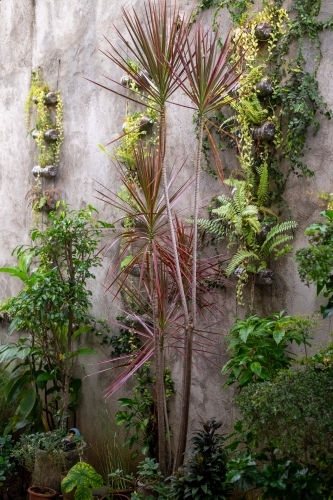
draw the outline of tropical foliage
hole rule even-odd
[[[63,209],[58,213],[52,212],[49,217],[49,224],[44,230],[34,229],[30,233],[34,245],[18,247],[14,252],[18,259],[18,266],[2,268],[0,270],[20,279],[24,287],[16,296],[9,299],[2,307],[12,320],[9,329],[9,334],[16,330],[28,332],[29,337],[19,339],[17,343],[7,343],[0,347],[0,360],[8,365],[15,362],[15,368],[5,389],[5,393],[8,403],[15,403],[19,405],[6,431],[30,425],[37,431],[63,424],[68,415],[68,409],[75,410],[81,381],[72,377],[76,358],[80,355],[92,353],[93,349],[81,347],[80,342],[84,333],[92,332],[96,326],[96,322],[89,312],[92,292],[87,288],[87,279],[94,278],[93,269],[101,264],[101,257],[98,252],[99,241],[105,224],[95,221],[92,215],[94,209],[90,207],[76,212]]]
[[[287,316],[283,312],[263,318],[256,316],[250,316],[244,320],[237,319],[226,339],[228,350],[232,350],[232,357],[224,366],[221,373],[228,376],[225,386],[237,383],[240,389],[253,382],[260,382],[273,379],[279,371],[288,368],[295,357],[289,349],[294,341],[298,345],[309,345],[309,330],[313,324],[310,320],[300,317]]]
[[[325,222],[311,224],[306,230],[304,234],[308,237],[310,245],[308,247],[297,250],[296,255],[296,260],[299,265],[298,269],[301,279],[308,284],[313,282],[316,286],[317,294],[323,293],[324,297],[328,298],[328,302],[325,306],[321,306],[321,311],[325,319],[333,314],[333,283],[332,274],[333,260],[332,256],[333,234],[333,210],[325,210],[319,214],[325,218]]]

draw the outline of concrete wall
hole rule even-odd
[[[32,71],[41,66],[44,79],[52,89],[60,89],[64,105],[64,140],[58,177],[47,186],[60,188],[61,197],[76,209],[91,203],[99,209],[101,218],[112,221],[115,215],[110,208],[95,198],[95,180],[106,186],[118,190],[119,181],[110,161],[97,147],[98,143],[107,143],[120,133],[126,108],[126,102],[89,82],[85,78],[104,82],[102,73],[118,81],[122,75],[99,50],[107,47],[103,34],[114,43],[116,39],[112,24],[122,29],[121,8],[140,7],[143,0],[78,0],[69,2],[64,0],[0,0],[0,194],[1,198],[0,221],[0,266],[15,262],[10,253],[15,246],[29,241],[28,231],[32,224],[31,210],[25,198],[33,180],[31,173],[36,153],[35,143],[27,134],[24,113],[24,103],[28,93]],[[315,178],[307,180],[290,177],[286,193],[294,218],[299,224],[294,248],[304,246],[303,229],[316,219],[319,209],[315,195],[320,190],[331,190],[333,185],[331,159],[333,151],[333,126],[321,118],[322,129],[316,137],[309,136],[309,148],[305,159],[316,173]],[[256,296],[256,307],[267,313],[284,308],[291,314],[308,313],[319,310],[320,300],[315,298],[315,291],[300,282],[294,260],[290,255],[277,269],[277,276],[272,289]],[[230,429],[235,413],[232,403],[232,391],[221,391],[219,368],[209,368],[201,360],[194,368],[194,385],[191,410],[191,429],[195,428],[202,419],[212,416],[224,419],[226,429]],[[167,156],[171,166],[176,158],[181,163],[186,159],[187,172],[193,167],[195,146],[191,114],[188,110],[173,107],[168,110],[169,136]],[[102,393],[113,373],[84,378],[84,393],[78,424],[90,444],[96,441],[98,423],[96,419],[98,405],[104,405]],[[323,34],[323,61],[319,70],[320,88],[329,106],[333,108],[332,47],[332,32]],[[101,285],[111,254],[92,285],[95,313],[112,321],[116,314],[116,306]],[[225,336],[237,312],[234,290],[229,290],[220,296],[223,314],[210,329]],[[0,274],[0,299],[13,295],[20,288],[16,280]],[[203,199],[208,200],[222,189],[208,174],[203,174]],[[318,325],[318,342],[325,342],[332,325],[329,320]],[[169,353],[176,378],[180,369],[180,362],[175,353]],[[181,10],[189,12],[197,2],[193,0],[180,0]],[[333,1],[323,0],[323,14],[333,14]],[[224,12],[220,22],[225,33],[229,27],[229,17]],[[215,361],[220,368],[226,358],[222,347]],[[106,359],[109,350],[99,348],[96,360]],[[97,368],[87,364],[81,371],[89,374]],[[203,20],[209,23],[209,12],[204,12]],[[108,403],[113,411],[117,397]],[[175,435],[177,431],[177,417],[173,421]],[[192,201],[187,205],[190,213]],[[178,414],[177,403],[174,415]]]

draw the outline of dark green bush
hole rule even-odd
[[[333,370],[331,366],[323,368],[315,364],[309,366],[302,370],[281,372],[275,380],[247,386],[237,400],[247,426],[257,433],[258,438],[263,445],[273,445],[280,450],[282,454],[298,462],[315,463],[321,468],[333,474]]]
[[[228,494],[224,484],[226,473],[227,452],[224,448],[225,438],[221,435],[217,434],[216,430],[221,426],[221,422],[216,422],[213,418],[211,420],[203,424],[203,429],[196,432],[191,440],[193,447],[188,451],[189,459],[187,463],[171,478],[171,498],[174,500],[224,500]]]

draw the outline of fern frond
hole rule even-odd
[[[233,273],[232,272],[238,267],[242,267],[241,266],[246,268],[249,262],[253,260],[261,260],[259,255],[254,252],[241,249],[233,256],[226,270],[226,275],[229,276]]]
[[[209,233],[214,234],[218,237],[223,238],[221,237],[225,236],[226,231],[226,227],[225,226],[220,220],[216,219],[207,220],[205,219],[198,219],[197,223],[199,228],[203,230],[205,230]]]
[[[284,222],[279,224],[273,227],[268,233],[264,243],[263,246],[268,243],[271,239],[275,237],[276,235],[286,231],[295,229],[297,227],[297,223],[294,221],[286,221]]]
[[[259,124],[265,120],[268,111],[263,109],[259,100],[256,95],[252,95],[251,98],[244,98],[240,99],[237,105],[237,111],[244,114],[246,119],[249,124]]]
[[[261,166],[261,167],[257,169],[259,176],[259,182],[257,194],[258,203],[260,204],[265,203],[265,202],[268,198],[269,193],[269,189],[268,180],[269,180],[268,173],[268,166],[266,162]]]
[[[265,257],[271,254],[274,249],[278,246],[283,244],[293,239],[293,235],[281,234],[282,235],[277,235],[274,239],[269,242],[269,244],[265,245],[266,241],[261,248],[261,251]]]
[[[223,130],[226,126],[234,124],[236,120],[236,116],[234,115],[226,119],[220,124],[219,129],[219,130]]]

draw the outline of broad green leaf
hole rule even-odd
[[[277,345],[279,345],[279,344],[284,337],[286,332],[284,331],[286,330],[278,330],[273,332],[273,337]]]
[[[72,338],[73,340],[79,336],[83,333],[86,333],[91,332],[91,327],[87,325],[83,326],[82,326],[73,332]]]
[[[53,380],[54,376],[52,374],[44,372],[45,373],[40,373],[37,377],[37,382],[42,381],[48,381]]]
[[[20,411],[22,415],[23,419],[26,419],[31,412],[35,404],[36,398],[36,392],[33,388],[29,388],[21,400],[20,405]]]
[[[253,373],[254,373],[258,376],[262,375],[261,374],[262,368],[260,363],[258,362],[254,362],[252,363],[251,363],[250,367]]]
[[[250,335],[251,332],[253,332],[253,328],[252,327],[248,327],[248,328],[240,330],[239,335],[241,339],[244,343],[246,343],[249,335]]]
[[[91,500],[92,496],[92,488],[97,489],[103,487],[103,479],[95,470],[95,469],[85,462],[79,462],[70,469],[67,475],[63,480],[61,484],[62,489],[66,494],[72,490],[76,487],[75,497],[74,495],[75,500]]]
[[[134,256],[130,255],[126,257],[121,261],[120,266],[120,268],[121,270],[125,268],[133,259],[133,257]]]

